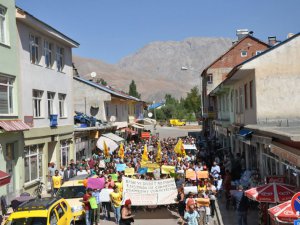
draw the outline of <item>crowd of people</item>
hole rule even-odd
[[[110,220],[110,211],[113,209],[116,224],[129,224],[134,221],[131,209],[131,199],[122,199],[122,177],[125,176],[124,171],[117,171],[116,165],[121,163],[126,165],[129,168],[134,168],[135,174],[130,178],[150,180],[163,179],[174,177],[176,185],[178,189],[177,204],[181,224],[198,225],[208,224],[210,219],[214,217],[216,213],[215,202],[217,198],[221,198],[223,193],[227,198],[231,198],[230,193],[232,177],[232,161],[229,156],[219,155],[207,148],[200,145],[196,138],[190,137],[182,138],[182,144],[196,145],[198,150],[195,155],[191,152],[179,152],[174,150],[179,139],[171,138],[160,140],[153,136],[151,139],[138,142],[130,141],[124,147],[123,156],[120,152],[120,149],[110,152],[108,157],[105,152],[99,149],[95,149],[92,158],[74,162],[72,159],[66,169],[62,167],[58,170],[53,162],[49,164],[49,176],[52,182],[53,194],[57,191],[57,177],[60,177],[61,183],[76,175],[93,175],[106,178],[105,188],[113,190],[110,193],[110,202],[101,202],[99,198],[99,190],[93,190],[88,188],[86,193],[83,198],[84,207],[86,212],[86,225],[97,224],[100,222],[100,212],[102,212],[104,219]],[[147,157],[148,162],[156,163],[162,165],[174,166],[175,170],[175,174],[161,174],[159,178],[151,173],[138,174],[138,170],[142,167],[144,150],[145,145],[148,146]],[[187,179],[185,176],[187,170],[200,171],[208,171],[209,176],[201,179]],[[92,209],[88,200],[91,196],[95,197],[99,206],[97,209]],[[185,187],[190,187],[197,186],[197,192],[185,193]],[[242,196],[236,197],[237,208],[239,206]],[[113,181],[111,174],[117,174],[118,181]],[[206,204],[201,203],[196,199],[207,199]],[[246,222],[244,213],[241,213],[242,220]]]

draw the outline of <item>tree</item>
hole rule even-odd
[[[141,94],[140,94],[137,92],[137,88],[134,80],[133,79],[129,86],[129,95],[137,98],[141,98]]]
[[[96,81],[96,83],[101,84],[105,86],[107,86],[107,82],[102,78],[98,78]]]
[[[186,99],[184,101],[184,105],[189,112],[193,112],[196,116],[198,114],[201,108],[201,100],[198,87],[196,85],[195,87],[191,89],[191,90],[187,95]]]

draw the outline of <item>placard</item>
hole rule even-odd
[[[132,205],[137,206],[161,205],[172,204],[176,203],[175,200],[177,196],[177,189],[175,184],[175,180],[173,178],[169,179],[157,180],[146,180],[134,179],[123,177],[123,193],[124,199],[131,199]]]
[[[125,171],[125,175],[128,176],[133,176],[135,172],[134,168],[126,168]]]
[[[204,179],[209,178],[209,174],[208,171],[197,171],[196,174],[197,174],[197,178],[200,179]]]
[[[101,190],[100,195],[100,202],[110,202],[110,196],[109,196],[112,191],[113,193],[113,189],[111,189],[105,188]]]
[[[154,178],[158,180],[159,178],[160,180],[160,168],[158,168],[153,171]]]
[[[169,174],[172,173],[170,172],[175,173],[175,167],[173,166],[169,166],[163,165],[161,168],[161,173],[164,174]]]
[[[116,164],[116,171],[120,172],[118,171],[124,171],[126,167],[126,164]]]
[[[197,207],[198,206],[203,206],[208,207],[210,204],[210,199],[208,198],[196,198]]]
[[[100,160],[99,163],[99,168],[105,168],[106,166],[105,165],[105,161],[104,160]]]
[[[194,193],[192,194],[197,194],[198,193],[197,186],[188,186],[184,187],[184,194],[188,194],[190,192]]]
[[[142,168],[148,167],[146,168],[150,169],[155,169],[160,168],[160,165],[157,163],[147,162],[143,162],[142,160],[141,165]]]
[[[149,168],[139,168],[138,171],[139,174],[146,174],[148,169]]]
[[[95,197],[90,197],[88,201],[89,201],[91,208],[92,209],[97,209],[98,207],[97,202]]]
[[[88,178],[87,183],[87,187],[93,189],[100,189],[104,188],[105,184],[105,178]]]
[[[188,169],[187,171],[186,169],[186,177],[187,179],[196,180],[196,172],[193,170]]]
[[[112,178],[113,181],[117,181],[118,179],[118,174],[109,174]]]

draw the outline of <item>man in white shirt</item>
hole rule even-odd
[[[213,178],[218,178],[218,177],[220,173],[220,167],[216,164],[218,163],[214,162],[212,167],[211,170],[211,176],[215,177]]]

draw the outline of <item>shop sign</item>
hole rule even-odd
[[[266,179],[267,183],[285,183],[286,179],[286,177],[282,176],[267,176]]]
[[[274,145],[271,145],[271,152],[276,155],[292,164],[293,165],[300,167],[300,157],[295,154],[292,153],[286,150]]]

